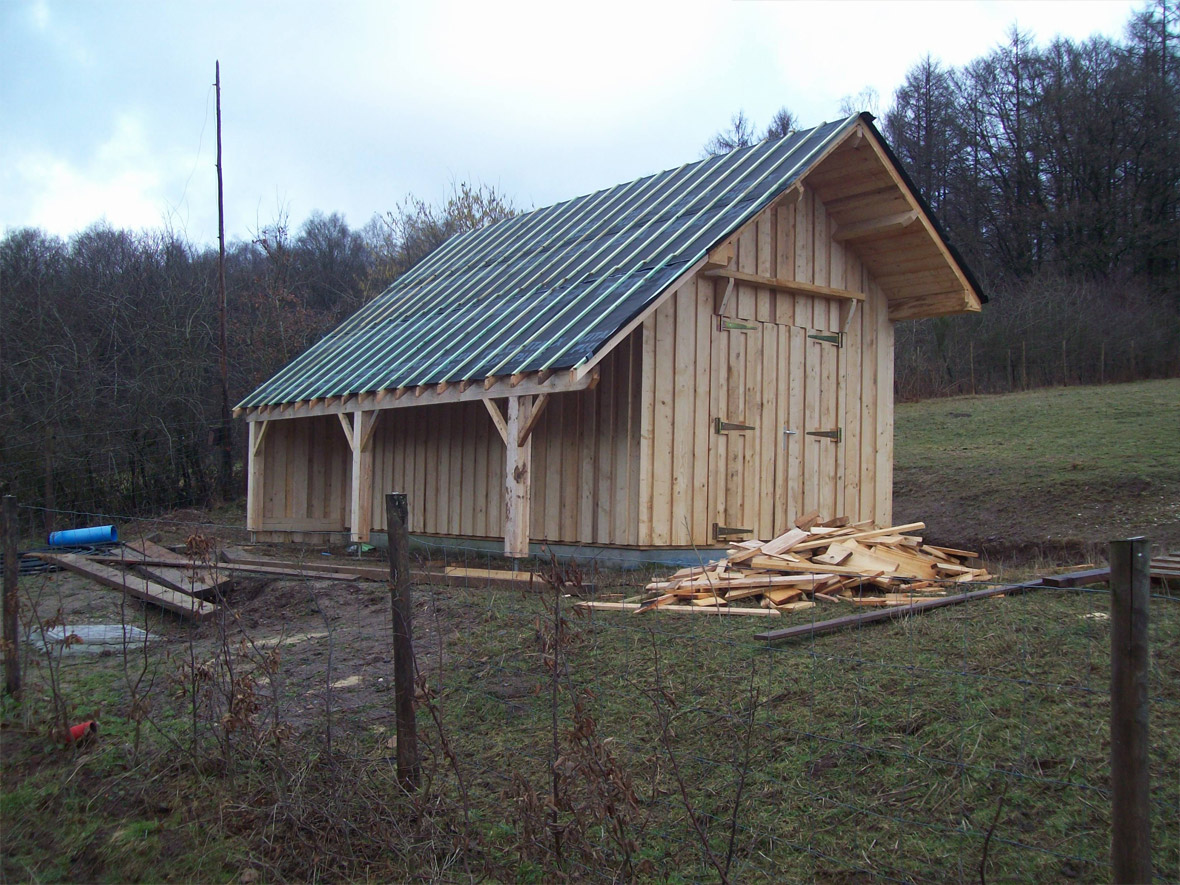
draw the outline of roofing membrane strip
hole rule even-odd
[[[712,249],[794,183],[858,118],[854,117],[683,166],[537,210],[450,239],[241,402],[243,408],[529,372],[574,368],[594,357],[599,349]]]

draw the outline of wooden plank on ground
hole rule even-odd
[[[362,565],[339,562],[333,559],[326,561],[314,561],[310,560],[294,561],[254,556],[236,548],[225,548],[221,555],[223,561],[230,564],[260,566],[298,571],[301,575],[314,572],[329,573],[336,575],[344,574],[379,581],[389,581],[388,567],[373,565]]]
[[[361,576],[346,572],[325,572],[301,568],[299,563],[281,567],[261,566],[232,563],[220,563],[218,569],[225,572],[251,574],[267,575],[305,579],[315,579],[345,581],[357,581]],[[172,564],[151,559],[137,560],[133,563],[120,557],[102,556],[86,556],[84,560],[94,563],[160,566],[168,566]]]
[[[807,636],[816,636],[876,622],[896,619],[911,614],[920,614],[930,610],[1000,595],[1014,595],[1045,587],[1039,579],[1025,583],[992,588],[953,596],[925,600],[908,605],[887,607],[871,612],[850,615],[815,623],[811,623],[755,635],[755,639],[771,642]]]
[[[677,605],[670,604],[659,606],[658,611],[681,614],[725,615],[780,616],[778,610],[770,609],[731,606],[727,607],[701,607],[689,605]],[[587,601],[575,604],[579,608],[592,610],[636,612],[646,604],[636,603]]]
[[[33,553],[31,555],[92,580],[107,588],[121,591],[140,600],[163,608],[183,617],[199,621],[209,617],[217,612],[218,606],[200,600],[190,595],[178,592],[147,580],[137,575],[121,571],[92,561],[78,554]]]
[[[216,596],[219,591],[225,592],[232,584],[232,576],[225,574],[218,574],[207,566],[190,558],[174,552],[145,538],[124,542],[123,546],[131,554],[124,557],[129,565],[135,564],[137,571],[149,579],[176,590],[203,598]],[[148,559],[164,562],[174,562],[175,566],[145,564]]]
[[[1046,586],[1058,588],[1069,588],[1083,586],[1088,584],[1108,582],[1110,577],[1110,568],[1102,568],[1082,570],[1059,575],[1047,576],[1041,579]]]

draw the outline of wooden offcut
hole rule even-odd
[[[824,521],[816,512],[799,521],[810,528],[795,527],[769,541],[745,541],[732,544],[725,557],[701,565],[681,569],[664,579],[651,581],[645,586],[650,598],[641,599],[635,613],[666,609],[676,603],[704,606],[701,597],[711,595],[714,601],[746,612],[752,605],[781,611],[783,606],[816,600],[868,607],[893,608],[907,607],[935,596],[947,596],[947,587],[967,581],[987,582],[992,576],[975,561],[977,555],[968,551],[948,552],[950,547],[924,552],[922,539],[907,533],[920,529],[923,523],[881,527],[855,523],[843,516]]]

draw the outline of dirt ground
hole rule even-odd
[[[185,663],[208,661],[228,647],[243,668],[252,670],[275,649],[280,663],[272,692],[266,690],[267,676],[259,675],[267,703],[278,702],[282,720],[298,730],[324,719],[329,708],[334,716],[352,719],[370,717],[376,725],[390,719],[392,702],[381,695],[392,689],[392,631],[388,585],[379,582],[258,578],[239,575],[224,596],[219,614],[197,625],[134,601],[72,573],[59,572],[22,580],[28,591],[26,610],[36,605],[35,621],[61,620],[67,627],[125,623],[148,631],[149,661],[153,671],[167,677]],[[444,592],[420,592],[415,602],[415,647],[421,673],[429,674],[439,661],[439,630],[449,639],[457,640],[463,605]],[[124,651],[118,644],[97,650],[80,647],[70,648],[62,666],[68,669],[91,667],[95,655],[116,659],[102,665],[120,666]],[[133,667],[141,661],[135,650],[128,655]]]

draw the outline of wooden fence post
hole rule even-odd
[[[5,691],[15,697],[19,697],[21,690],[21,680],[19,646],[19,602],[18,595],[19,565],[17,500],[15,496],[4,495],[0,512],[0,533],[3,537],[4,564],[2,585],[3,595],[3,623]]]
[[[1109,557],[1111,576],[1111,753],[1112,821],[1111,859],[1113,881],[1117,883],[1151,882],[1152,878],[1150,839],[1150,803],[1148,757],[1148,624],[1150,593],[1150,543],[1145,537],[1110,542]]]
[[[412,635],[412,594],[408,543],[408,501],[405,493],[388,493],[386,498],[387,534],[388,539],[393,621],[397,770],[398,781],[406,790],[415,790],[419,787],[420,773],[414,705],[415,687],[415,664]]]

